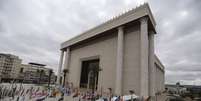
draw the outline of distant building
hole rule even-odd
[[[17,56],[9,54],[6,54],[0,53],[0,75],[1,81],[9,81],[14,79],[18,79],[20,69],[21,65],[22,59],[21,59]]]
[[[170,84],[166,84],[165,87],[168,91],[169,93],[178,94],[183,94],[187,93],[196,94],[201,94],[201,86],[195,85],[178,85]]]
[[[15,82],[33,83],[48,83],[49,81],[49,76],[51,71],[51,76],[50,80],[52,84],[53,82],[54,84],[56,77],[52,69],[44,67],[47,65],[36,63],[22,64],[22,59],[21,59],[17,56],[10,54],[6,54],[0,53],[0,78],[1,82],[9,82],[13,80],[15,80]]]
[[[22,80],[21,81],[25,83],[38,83],[42,84],[50,82],[49,81],[50,70],[51,71],[52,71],[50,80],[52,84],[53,83],[55,82],[55,75],[52,69],[44,67],[46,66],[46,65],[35,63],[30,63],[28,64],[22,64],[21,67],[20,71],[21,75],[22,76],[20,76]]]

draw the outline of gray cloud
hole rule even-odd
[[[114,1],[110,0],[103,0],[99,1],[89,0],[67,0],[69,1],[61,0],[45,0],[41,1],[37,0],[8,0],[10,1],[5,0],[1,0],[0,3],[0,52],[3,52],[15,54],[19,56],[23,59],[25,63],[31,61],[35,62],[44,63],[48,65],[56,71],[58,66],[59,53],[59,49],[60,43],[76,35],[97,25],[101,23],[109,18],[114,15],[116,15],[126,9],[127,9],[130,4],[125,4],[122,0],[117,0],[114,4]],[[127,0],[128,3],[131,0]]]
[[[201,16],[199,9],[201,9],[201,1],[195,0],[168,0],[161,2],[158,0],[152,0],[151,3],[154,12],[157,22],[157,29],[158,33],[156,43],[156,51],[159,56],[162,60],[166,67],[166,82],[169,83],[175,83],[179,81],[183,81],[183,83],[188,84],[194,84],[195,81],[197,85],[198,84],[201,84],[200,80],[201,68],[200,70],[201,64],[200,65],[201,57],[201,53],[200,55],[201,48],[198,43],[201,43],[200,31],[201,33],[201,24],[199,23],[198,23]]]
[[[97,25],[109,19],[113,16],[117,15],[140,4],[143,0],[136,1],[130,0],[101,0],[97,1],[91,0],[41,0],[0,0],[0,52],[12,53],[17,55],[24,60],[25,63],[30,61],[44,63],[48,65],[56,71],[58,66],[59,50],[60,43],[72,37]],[[200,31],[201,33],[201,23],[199,23],[201,16],[199,11],[201,8],[201,1],[197,0],[150,0],[149,2],[157,23],[156,48],[156,53],[166,67],[166,83],[175,83],[180,81],[186,84],[191,84],[195,82],[201,85],[201,62],[201,48],[198,43],[201,43]]]

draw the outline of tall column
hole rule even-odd
[[[140,81],[141,85],[140,83],[141,88],[140,89],[141,91],[140,95],[143,96],[148,96],[149,87],[148,84],[149,83],[148,80],[148,18],[146,17],[144,17],[140,19],[141,24],[140,27],[140,62],[141,68],[140,66],[141,70],[140,72],[141,76],[140,74],[141,79]]]
[[[120,95],[122,94],[122,74],[123,70],[122,72],[123,68],[123,49],[124,45],[123,47],[124,41],[124,35],[123,28],[122,26],[118,28],[118,35],[117,50],[117,54],[116,69],[116,81],[115,85],[116,83],[115,88],[115,94]]]
[[[57,77],[57,84],[60,84],[60,80],[62,67],[63,61],[64,51],[61,51],[60,60],[59,61],[59,65]]]
[[[66,74],[66,80],[64,81],[68,81],[68,78],[69,74],[68,76],[69,68],[69,62],[70,52],[70,48],[68,48],[70,47],[66,48],[65,56],[64,69],[68,70],[68,72]]]
[[[152,31],[150,32],[149,33],[149,94],[152,98],[153,96],[153,101],[154,101],[155,91],[155,76],[156,70],[155,72],[154,58],[155,60],[154,53],[154,32]]]

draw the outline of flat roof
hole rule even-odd
[[[85,40],[100,34],[104,32],[112,29],[125,24],[139,19],[140,18],[146,16],[149,18],[150,24],[152,27],[153,31],[157,32],[155,30],[156,23],[152,14],[149,6],[148,3],[146,3],[142,5],[125,13],[110,20],[95,27],[85,32],[74,37],[69,40],[66,41],[62,43],[60,48],[61,50],[66,48],[77,43]]]
[[[42,66],[47,66],[45,64],[41,64],[32,62],[28,63],[31,65]]]

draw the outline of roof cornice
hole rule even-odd
[[[85,32],[74,37],[69,40],[64,42],[61,44],[61,48],[59,49],[65,49],[65,48],[75,44],[79,42],[95,36],[99,34],[112,29],[125,24],[138,19],[145,16],[148,16],[151,22],[152,27],[153,26],[155,32],[155,29],[156,23],[152,14],[149,6],[148,3],[146,3],[136,8],[122,14],[116,17],[112,18],[112,19],[97,26]]]
[[[158,64],[160,69],[164,71],[165,71],[165,67],[160,60],[156,55],[154,55],[155,57],[155,63],[157,63]]]

